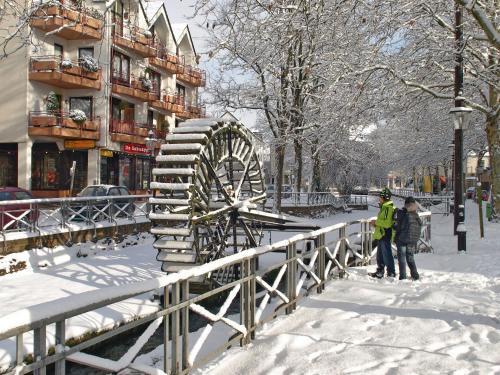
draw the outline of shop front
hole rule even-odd
[[[129,144],[123,144],[120,152],[109,150],[101,149],[100,155],[101,159],[100,173],[101,173],[100,179],[102,184],[107,184],[125,186],[134,194],[141,194],[146,193],[149,188],[149,184],[151,180],[151,172],[154,160],[149,151],[144,145],[127,143]]]
[[[0,187],[14,187],[18,186],[18,170],[17,166],[18,152],[18,148],[17,143],[1,143],[0,146]]]
[[[79,149],[77,143],[69,143],[64,145],[69,149],[60,150],[56,143],[34,143],[32,149],[32,163],[31,184],[34,197],[64,197],[74,195],[83,189],[87,185],[88,165],[88,149]],[[71,178],[70,170],[74,162],[76,162],[75,174],[74,177],[73,190],[70,194]],[[72,145],[77,147],[71,149]],[[85,147],[93,145],[85,145]]]

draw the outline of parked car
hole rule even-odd
[[[38,207],[31,207],[31,210],[20,222],[9,224],[17,219],[14,219],[20,217],[27,211],[30,210],[30,203],[21,203],[19,204],[9,204],[0,208],[0,228],[1,230],[19,229],[37,220],[39,215]],[[0,201],[21,201],[33,198],[32,194],[27,190],[17,187],[4,187],[0,189]]]
[[[477,190],[473,187],[469,187],[468,189],[467,187],[466,194],[466,198],[469,199],[474,199],[475,197],[475,190]]]
[[[90,198],[94,197],[117,196],[129,196],[130,194],[129,190],[124,186],[108,185],[89,185],[83,189],[80,193],[77,194],[77,197],[86,197]],[[94,217],[99,214],[99,210],[104,210],[107,204],[106,200],[101,202],[96,202],[92,207],[92,211],[88,211],[88,207],[85,206],[86,210],[81,211],[84,206],[79,202],[72,205],[72,210],[76,212],[82,211],[78,214],[69,212],[70,220],[81,221],[89,214],[89,216]],[[118,217],[124,217],[128,215],[132,215],[134,213],[135,209],[132,198],[116,199],[112,208],[116,212],[121,209],[125,212],[118,212]]]

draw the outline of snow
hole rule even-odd
[[[347,279],[331,281],[323,294],[304,299],[292,315],[280,317],[260,330],[255,341],[247,347],[231,349],[215,360],[193,373],[215,375],[228,373],[247,374],[398,374],[500,374],[500,254],[499,250],[500,232],[497,224],[486,223],[486,238],[480,241],[476,208],[473,203],[467,202],[468,249],[466,253],[457,254],[456,241],[451,235],[452,216],[433,215],[432,220],[432,241],[435,252],[430,254],[417,254],[416,261],[421,277],[420,281],[384,279],[380,280],[368,277],[366,273],[373,271],[374,267],[350,269]]]
[[[500,323],[498,319],[500,303],[500,260],[499,252],[500,232],[497,224],[486,223],[486,239],[479,240],[476,206],[467,201],[468,252],[457,255],[456,240],[451,235],[452,216],[432,215],[432,242],[435,252],[431,254],[417,254],[416,260],[422,280],[418,282],[370,279],[366,274],[375,267],[350,269],[347,279],[331,281],[323,294],[311,296],[302,300],[291,317],[281,317],[259,330],[256,341],[244,348],[232,349],[195,373],[279,374],[284,372],[303,374],[358,373],[500,373]],[[27,261],[27,269],[1,277],[0,300],[0,320],[5,323],[8,316],[19,322],[54,313],[54,301],[70,295],[78,295],[78,307],[98,300],[150,290],[188,275],[206,272],[209,265],[165,277],[155,259],[156,251],[152,247],[152,236],[137,237],[131,236],[123,242],[130,245],[124,248],[120,244],[91,243],[69,248],[44,249],[10,255],[0,260],[8,264],[14,259]],[[79,336],[86,332],[106,329],[158,310],[158,305],[149,293],[67,320],[67,337]],[[192,348],[200,337],[206,343],[191,354],[191,359],[205,357],[208,349],[219,346],[221,337],[229,337],[239,326],[239,316],[224,317],[221,313],[210,317],[220,319],[208,328],[194,332],[189,341]],[[371,206],[370,212],[358,211],[308,221],[312,224],[337,227],[335,223],[356,220],[374,215],[375,211]],[[159,347],[153,351],[136,359],[134,367],[151,370],[151,366],[161,368],[163,348]],[[15,357],[15,341],[0,341],[0,361],[3,366]],[[291,233],[272,232],[272,240],[267,232],[264,241],[287,243]],[[272,254],[261,258],[261,267],[282,261],[283,254]],[[48,326],[48,345],[54,344],[54,327]],[[29,352],[33,342],[31,334],[25,334],[25,348]],[[250,252],[263,254],[270,246],[263,246]],[[271,310],[281,299],[275,297],[269,301]],[[75,255],[80,252],[88,255],[80,258]],[[91,362],[96,358],[80,358]],[[308,237],[300,234],[296,238]]]

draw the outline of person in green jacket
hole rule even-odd
[[[377,256],[377,271],[369,274],[370,276],[380,278],[384,277],[384,269],[387,268],[387,277],[395,277],[395,267],[394,258],[392,254],[391,244],[393,236],[394,216],[395,207],[391,199],[392,195],[391,191],[387,188],[384,188],[380,193],[380,209],[376,221],[373,222],[374,228],[374,232],[373,236],[374,240],[378,241]]]

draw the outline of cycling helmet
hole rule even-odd
[[[384,188],[380,193],[380,197],[381,197],[386,200],[388,200],[390,199],[392,195],[391,191],[387,188]]]

